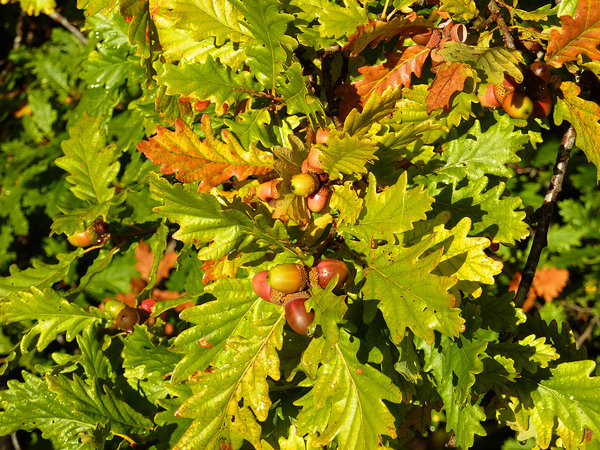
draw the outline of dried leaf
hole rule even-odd
[[[429,93],[426,100],[427,106],[427,113],[430,114],[434,109],[443,108],[446,112],[450,107],[450,102],[452,95],[456,92],[462,92],[465,81],[471,75],[471,71],[466,65],[456,62],[447,62],[432,67],[432,71],[437,75],[428,89]]]
[[[396,88],[401,85],[405,87],[410,87],[411,83],[411,77],[413,73],[420,78],[423,66],[431,50],[418,44],[407,48],[400,52],[392,52],[386,53],[387,62],[373,66],[367,66],[359,68],[359,72],[365,77],[354,83],[362,104],[364,105],[372,93],[377,92],[380,96],[388,87]]]
[[[387,42],[393,37],[399,34],[407,35],[424,32],[434,26],[431,22],[420,17],[416,20],[411,20],[407,17],[396,16],[391,21],[374,20],[370,20],[365,24],[359,26],[356,32],[348,37],[348,43],[344,46],[344,50],[351,50],[350,56],[356,56],[368,46],[373,47],[383,41]]]
[[[596,1],[588,0],[579,0],[574,17],[566,15],[561,17],[561,29],[552,29],[546,55],[546,62],[555,67],[561,67],[565,62],[578,60],[583,53],[592,60],[600,60],[600,50],[597,49],[600,44],[600,10]]]
[[[273,166],[273,158],[271,153],[259,151],[252,143],[249,151],[245,151],[236,139],[230,133],[224,133],[224,142],[217,140],[213,134],[210,118],[205,114],[202,118],[202,129],[207,138],[201,142],[192,129],[181,120],[176,120],[174,133],[161,126],[157,126],[157,135],[149,140],[144,140],[137,145],[139,149],[156,164],[162,164],[160,171],[165,174],[176,174],[176,178],[180,181],[186,183],[202,180],[198,187],[198,192],[206,192],[235,175],[239,180],[244,180],[251,175],[261,175],[270,172]]]
[[[143,280],[147,281],[151,271],[154,260],[154,254],[149,245],[142,240],[135,250],[135,253],[137,261],[135,268],[140,273]],[[164,254],[162,259],[160,260],[157,275],[157,283],[164,279],[168,278],[170,271],[173,268],[178,255],[173,251],[169,251]]]
[[[557,298],[565,287],[569,278],[569,271],[565,269],[560,269],[549,267],[544,267],[540,270],[537,270],[533,281],[533,288],[539,297],[543,297],[545,301],[550,302]]]

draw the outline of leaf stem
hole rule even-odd
[[[561,190],[571,150],[575,142],[576,132],[571,124],[563,136],[557,157],[552,178],[543,202],[542,206],[534,213],[534,217],[538,217],[537,226],[530,251],[523,271],[521,280],[514,300],[515,306],[520,307],[523,305],[532,284],[542,251],[547,245],[547,234],[558,195]]]

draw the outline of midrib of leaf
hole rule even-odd
[[[391,209],[392,213],[383,217],[381,208],[379,208],[377,216],[381,220],[360,221],[360,225],[377,224],[381,224],[386,223],[389,219],[394,217],[395,215],[393,212],[397,211],[396,209],[386,208],[384,209]],[[408,191],[407,189],[404,189],[402,200],[402,206],[401,211],[400,220],[395,220],[395,222],[403,223],[404,214],[406,209],[405,204]]]
[[[418,296],[415,292],[411,291],[407,291],[403,286],[395,282],[388,276],[384,274],[375,267],[371,265],[368,266],[374,271],[378,273],[381,277],[385,279],[389,282],[399,287],[404,292],[409,292],[413,296],[419,298],[419,300],[423,302],[423,303],[427,303],[426,302],[424,298]],[[414,320],[410,323],[418,323],[418,317],[415,316],[414,311],[413,313],[414,308],[406,308],[409,309]],[[379,302],[383,301],[385,300],[379,300],[381,301]]]
[[[277,321],[273,325],[270,332],[266,336],[260,343],[261,344],[256,344],[256,350],[253,357],[247,362],[246,366],[230,390],[231,390],[231,394],[227,402],[227,405],[231,404],[232,401],[235,401],[235,394],[242,381],[244,377],[247,373],[250,367],[253,366],[257,358],[261,351],[267,344],[269,340],[273,335],[273,331],[277,328],[277,326],[286,316],[282,313]],[[228,409],[224,408],[220,418],[225,418],[228,413]],[[230,337],[236,336],[235,332],[240,325],[237,325],[230,335]],[[221,423],[225,423],[226,419],[222,419]],[[226,339],[223,344],[225,346]],[[243,322],[240,319],[240,324]]]

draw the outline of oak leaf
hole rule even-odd
[[[427,113],[430,114],[434,109],[442,108],[447,112],[450,107],[450,99],[455,92],[462,92],[466,79],[471,76],[471,72],[467,65],[456,62],[447,62],[432,67],[432,71],[437,75],[428,89],[429,93],[426,100],[427,106]]]
[[[536,272],[532,284],[522,308],[524,312],[528,311],[533,305],[537,297],[543,297],[546,302],[551,302],[558,297],[565,287],[569,278],[569,272],[565,269],[559,269],[551,267],[544,267]],[[508,291],[517,292],[522,276],[520,272],[515,273],[508,286]]]
[[[403,17],[395,16],[391,21],[375,20],[370,20],[366,23],[357,27],[357,31],[348,37],[348,43],[344,46],[344,50],[350,50],[350,56],[356,56],[368,46],[373,47],[383,41],[387,42],[393,37],[399,34],[406,35],[424,32],[433,27],[431,22],[420,17],[413,21],[408,17]]]
[[[354,84],[363,106],[374,91],[381,95],[388,87],[396,88],[401,85],[408,88],[411,84],[411,77],[414,72],[416,77],[420,77],[423,66],[431,50],[423,46],[415,45],[404,49],[402,52],[386,52],[387,61],[385,63],[372,66],[365,66],[358,69],[360,73],[365,76]]]
[[[588,0],[579,0],[577,8],[574,17],[566,15],[561,16],[561,29],[551,29],[550,39],[548,45],[545,59],[548,64],[557,67],[561,67],[565,62],[578,60],[583,53],[592,60],[600,60],[600,51],[598,47],[600,44],[600,10],[596,1]]]
[[[198,187],[198,192],[207,192],[235,175],[239,180],[243,180],[252,175],[261,175],[270,172],[273,166],[273,158],[271,153],[261,151],[251,144],[247,152],[230,133],[223,133],[224,142],[217,140],[213,133],[210,118],[205,114],[202,118],[202,129],[207,139],[201,142],[192,129],[179,118],[175,123],[175,131],[171,131],[161,126],[157,126],[157,135],[138,144],[138,149],[142,152],[156,164],[162,164],[160,169],[163,174],[175,174],[178,180],[185,183],[202,180]]]
[[[533,288],[539,297],[543,297],[546,302],[551,302],[558,297],[565,287],[569,278],[569,272],[565,269],[559,269],[551,267],[544,267],[540,270],[537,270],[533,281]]]

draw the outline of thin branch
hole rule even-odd
[[[498,5],[495,0],[491,0],[488,5],[488,8],[501,30],[505,41],[506,47],[510,49],[516,49],[514,40],[502,15]]]
[[[539,217],[538,224],[534,236],[531,249],[528,256],[522,275],[518,290],[514,300],[517,307],[521,307],[525,300],[532,284],[542,251],[547,245],[547,235],[556,200],[561,189],[570,155],[570,152],[575,142],[576,134],[572,124],[563,136],[557,157],[554,169],[554,173],[542,205],[534,215]]]
[[[580,348],[583,344],[591,335],[595,326],[599,325],[600,323],[600,322],[597,317],[593,317],[586,328],[581,335],[580,334],[576,340],[576,348]]]
[[[69,31],[80,41],[85,45],[88,40],[78,28],[73,25],[63,16],[57,12],[53,12],[51,13],[47,13],[48,16],[61,25]]]

